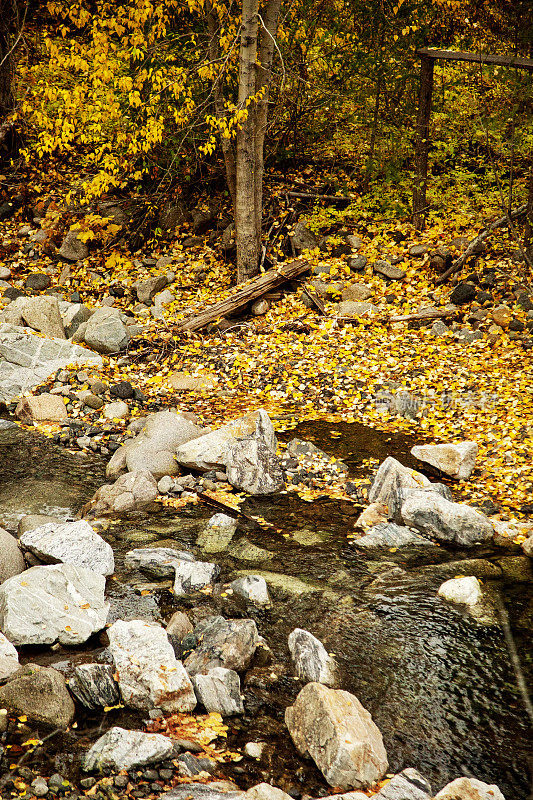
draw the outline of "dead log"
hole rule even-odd
[[[465,250],[452,264],[436,281],[437,286],[443,283],[452,275],[459,271],[463,266],[469,257],[475,253],[479,247],[490,235],[494,230],[507,226],[510,222],[523,216],[527,211],[527,202],[516,209],[509,214],[506,214],[489,225],[479,234],[471,240]]]
[[[340,195],[318,194],[302,192],[287,191],[286,196],[306,200],[324,200],[330,202],[350,202],[356,198],[352,195]]]
[[[402,315],[396,315],[389,317],[381,318],[376,321],[383,325],[399,322],[420,321],[436,319],[440,319],[453,316],[457,313],[457,309],[430,309],[428,308],[414,313]],[[338,317],[337,320],[340,325],[357,323],[362,319],[372,320],[372,317]]]
[[[326,311],[323,303],[314,290],[313,292],[310,287],[304,285],[303,288],[304,293],[318,310],[321,315],[326,316]]]
[[[188,317],[177,324],[177,329],[184,331],[194,331],[199,330],[218,319],[241,311],[251,302],[284,283],[297,277],[310,269],[312,265],[305,259],[299,259],[290,263],[281,265],[238,286],[234,294],[217,303],[211,305],[199,312]]]

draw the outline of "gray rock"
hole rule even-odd
[[[244,713],[244,708],[240,692],[240,681],[238,673],[233,670],[220,667],[216,667],[204,673],[199,673],[193,677],[193,683],[198,700],[208,712],[217,712],[223,716],[231,716]]]
[[[417,534],[406,527],[398,525],[394,523],[381,523],[370,528],[366,534],[353,541],[354,546],[365,548],[396,547],[410,546],[414,545],[419,546],[431,546],[433,542]]]
[[[195,425],[183,415],[168,411],[163,411],[148,416],[142,429],[139,434],[116,451],[107,465],[106,472],[107,477],[113,479],[126,471],[135,471],[139,469],[147,469],[158,479],[165,475],[179,475],[179,467],[176,461],[176,452],[179,447],[197,438],[203,434],[203,429]]]
[[[192,684],[181,662],[177,660],[165,630],[157,623],[138,620],[127,622],[119,620],[108,629],[110,649],[116,668],[121,694],[126,705],[143,709],[159,708],[168,713],[191,711],[197,705]]]
[[[342,317],[370,317],[374,316],[378,313],[378,309],[374,304],[367,302],[355,302],[348,300],[344,300],[337,305],[337,314]]]
[[[203,531],[198,535],[197,544],[205,553],[216,553],[225,551],[230,543],[235,533],[238,523],[234,518],[222,513],[217,513],[209,519]]]
[[[181,611],[176,611],[172,616],[167,624],[166,629],[167,635],[175,637],[180,641],[184,639],[186,635],[193,632],[193,627],[187,615]]]
[[[29,514],[21,517],[18,523],[17,534],[19,538],[25,533],[48,523],[62,524],[62,520],[57,517],[47,515],[35,514]]]
[[[178,447],[176,455],[177,461],[185,467],[206,471],[217,467],[226,467],[229,446],[239,439],[250,438],[262,441],[273,454],[277,447],[277,442],[273,427],[268,415],[264,409],[259,409],[229,423],[221,428],[198,437]]]
[[[41,777],[37,777],[30,783],[31,793],[36,797],[44,797],[49,791],[48,783],[45,779]]]
[[[204,673],[216,667],[222,667],[239,671],[246,669],[251,661],[259,642],[258,631],[255,623],[252,619],[234,620],[225,620],[221,615],[208,620],[194,630],[199,643],[194,652],[189,655],[184,663],[188,673],[193,676],[199,673]]]
[[[126,554],[124,563],[127,570],[138,570],[152,577],[159,578],[175,578],[175,561],[195,561],[194,557],[191,553],[168,547],[160,547],[156,548],[141,548],[130,551]]]
[[[411,454],[422,461],[429,464],[444,473],[456,479],[465,479],[469,478],[474,468],[478,449],[477,443],[472,441],[465,441],[457,443],[415,446],[411,450]]]
[[[88,346],[99,353],[109,354],[118,352],[128,344],[129,338],[129,334],[127,328],[120,318],[120,313],[119,309],[104,307],[95,310],[87,322],[83,335],[84,339]]]
[[[158,293],[167,286],[167,279],[165,275],[158,275],[143,281],[138,281],[135,285],[138,301],[149,305]]]
[[[113,676],[113,668],[108,664],[91,663],[76,666],[73,675],[66,680],[71,692],[82,705],[91,710],[114,706],[120,703],[120,694],[118,685]]]
[[[243,800],[245,792],[227,790],[229,789],[218,789],[215,783],[206,784],[193,782],[180,784],[176,786],[168,792],[161,795],[160,800]]]
[[[322,643],[309,632],[303,629],[297,628],[289,635],[288,644],[297,675],[300,679],[306,682],[317,682],[332,687],[338,685],[339,679],[337,662],[330,656]]]
[[[348,258],[348,265],[352,270],[357,271],[363,271],[367,263],[367,257],[361,254],[356,256]]]
[[[528,558],[533,558],[533,534],[524,541],[521,546],[523,551]]]
[[[351,284],[345,287],[342,292],[342,301],[363,302],[368,300],[372,296],[373,292],[372,287],[365,284],[355,283],[356,284]]]
[[[25,570],[25,565],[24,558],[16,538],[0,527],[0,584],[8,579],[18,575]]]
[[[102,366],[102,361],[100,355],[61,339],[49,339],[38,336],[30,329],[22,329],[6,324],[0,324],[0,401],[9,403],[24,392],[41,384],[57,371],[71,364],[81,366],[85,365]]]
[[[404,522],[401,513],[402,506],[409,495],[415,492],[437,493],[449,501],[453,501],[453,496],[448,486],[442,483],[430,483],[422,488],[412,489],[414,488],[393,488],[388,505],[388,516],[395,521],[398,525],[403,526]]]
[[[126,770],[159,762],[170,757],[173,751],[173,744],[171,739],[161,734],[146,733],[139,731],[131,731],[118,727],[113,727],[97,740],[87,753],[84,759],[83,767],[85,771],[101,771],[108,768],[118,771]]]
[[[8,579],[0,587],[0,628],[11,642],[16,645],[52,644],[56,641],[66,645],[82,644],[94,633],[102,629],[106,623],[109,606],[104,600],[105,580],[103,576],[86,569],[68,564],[32,567],[20,575]]]
[[[249,575],[235,580],[230,583],[230,587],[234,593],[244,598],[248,601],[256,605],[263,606],[271,603],[266,582],[262,576],[254,575]]]
[[[59,303],[59,310],[64,328],[65,336],[70,339],[74,335],[81,325],[89,320],[93,312],[86,306],[80,303],[71,303],[63,301]]]
[[[52,338],[65,339],[65,333],[59,307],[58,298],[46,295],[36,297],[19,297],[10,303],[7,309],[0,314],[0,321],[18,325],[26,325],[30,328]]]
[[[474,778],[461,777],[456,779],[447,785],[435,796],[434,800],[505,800],[504,796],[500,790],[496,785],[490,785]]]
[[[380,274],[389,279],[394,280],[402,280],[406,274],[404,270],[392,265],[388,261],[380,259],[374,262],[372,266],[375,273]]]
[[[319,240],[305,224],[306,223],[300,221],[296,225],[293,233],[290,237],[290,240],[296,254],[300,254],[303,250],[314,249],[319,246]]]
[[[469,545],[491,539],[495,530],[486,516],[467,505],[451,502],[435,492],[424,492],[417,491],[409,494],[402,506],[401,515],[406,524],[427,535],[440,541],[450,541],[462,545]]]
[[[14,412],[18,419],[27,424],[35,422],[60,422],[64,420],[68,417],[63,398],[58,395],[53,395],[48,393],[44,393],[39,395],[21,398]]]
[[[294,704],[286,709],[285,720],[294,744],[300,753],[313,759],[329,784],[341,788],[365,788],[382,778],[389,766],[381,734],[370,715],[355,696],[345,691],[332,689],[315,682],[306,685],[299,693]]]
[[[404,466],[394,458],[389,457],[384,460],[378,470],[368,494],[368,499],[370,503],[379,502],[389,505],[394,492],[404,488],[411,489],[416,489],[430,485],[430,481],[423,475],[415,471]]]
[[[374,800],[431,800],[432,794],[431,786],[427,780],[416,770],[411,768],[407,768],[392,778],[389,783],[374,796]]]
[[[87,244],[81,241],[78,237],[79,231],[73,230],[69,231],[64,239],[58,252],[59,256],[65,260],[73,262],[85,259],[88,255],[88,249]]]
[[[158,496],[157,483],[149,471],[130,472],[117,479],[114,484],[107,484],[99,488],[93,497],[82,509],[82,516],[92,518],[109,515],[120,514],[149,507]]]
[[[428,251],[428,246],[424,244],[415,244],[410,246],[408,252],[411,257],[416,258],[422,258]]]
[[[128,417],[129,413],[129,407],[127,403],[121,400],[117,400],[106,404],[103,409],[103,414],[105,418],[113,420],[116,419],[124,419]]]
[[[207,562],[183,560],[175,560],[173,565],[175,572],[175,576],[173,590],[175,595],[180,596],[193,593],[213,584],[217,577],[220,571],[219,565]]]
[[[15,714],[26,715],[31,722],[55,728],[65,728],[72,722],[75,712],[74,704],[67,689],[65,679],[61,673],[50,667],[43,667],[29,663],[16,672],[9,682],[0,688],[0,706]]]
[[[48,523],[25,533],[20,538],[21,546],[35,555],[41,560],[47,563],[55,563],[60,562],[86,568],[105,576],[114,574],[114,559],[112,547],[84,520],[79,520],[74,522],[56,523]]]
[[[278,457],[263,441],[255,439],[245,439],[229,444],[227,450],[226,466],[227,478],[231,485],[252,495],[265,495],[274,493],[284,488],[284,477]]]
[[[11,675],[19,669],[19,663],[17,650],[9,640],[0,632],[0,683],[3,683]]]
[[[262,783],[252,787],[243,795],[246,800],[291,800],[291,796],[279,789],[267,783]]]

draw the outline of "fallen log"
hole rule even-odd
[[[251,302],[284,283],[297,277],[310,269],[312,265],[305,259],[299,259],[270,270],[237,287],[233,295],[217,303],[210,305],[202,311],[191,315],[177,324],[177,329],[183,331],[195,331],[200,329],[222,317],[241,311]]]
[[[303,285],[303,291],[309,299],[318,310],[321,315],[326,316],[326,311],[323,303],[317,295],[315,291],[311,290],[310,287]]]
[[[470,241],[465,250],[439,278],[434,282],[438,285],[442,284],[453,274],[459,271],[463,266],[469,257],[474,254],[487,237],[495,230],[509,225],[513,220],[517,219],[526,214],[527,208],[527,202],[516,209],[509,214],[506,214],[489,225],[479,234]]]
[[[419,321],[435,319],[440,319],[453,316],[457,313],[457,309],[423,309],[418,312],[414,312],[410,314],[398,315],[376,319],[375,321],[383,325],[400,322]],[[342,325],[358,323],[362,319],[372,320],[372,317],[337,317],[337,322]]]

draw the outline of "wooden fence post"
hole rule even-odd
[[[429,127],[432,99],[434,71],[434,59],[422,54],[421,59],[419,102],[416,136],[415,165],[415,173],[413,189],[413,222],[418,229],[422,229],[424,225],[426,201],[429,143]]]

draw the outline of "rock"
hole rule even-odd
[[[244,793],[243,797],[246,800],[291,800],[291,796],[279,789],[267,783],[262,783],[252,787]]]
[[[387,522],[389,514],[389,507],[387,504],[379,502],[374,502],[364,509],[355,522],[355,527],[367,530]]]
[[[111,420],[116,419],[125,419],[129,414],[129,406],[123,401],[120,400],[112,402],[106,404],[103,409],[103,413],[104,417]]]
[[[380,274],[389,279],[394,280],[402,280],[406,274],[404,270],[394,266],[388,261],[379,259],[372,264],[374,273]]]
[[[208,712],[219,712],[223,717],[236,715],[244,713],[244,708],[240,692],[240,681],[238,673],[233,670],[220,667],[216,667],[203,674],[196,674],[193,679],[193,683],[198,700]]]
[[[179,447],[197,438],[203,434],[204,430],[194,424],[183,415],[168,411],[162,411],[148,416],[139,434],[116,451],[107,466],[106,471],[107,477],[114,479],[127,470],[131,472],[139,469],[148,470],[157,479],[167,475],[179,475],[179,467],[176,460],[176,452]]]
[[[85,756],[83,764],[84,771],[102,771],[110,768],[118,772],[159,762],[170,757],[173,751],[173,744],[171,739],[161,734],[146,733],[139,731],[131,731],[115,726],[110,729],[94,743]]]
[[[494,531],[490,521],[481,513],[466,505],[452,502],[434,492],[415,491],[410,493],[401,508],[401,515],[406,525],[440,541],[451,541],[461,545],[470,545],[491,539]]]
[[[319,245],[319,240],[305,224],[305,223],[301,221],[296,224],[290,240],[296,254],[299,255],[302,251],[316,249]]]
[[[236,579],[230,583],[230,587],[234,593],[244,598],[248,601],[256,605],[269,605],[271,601],[269,595],[267,585],[265,579],[261,576],[251,575]]]
[[[175,595],[180,596],[193,593],[213,584],[220,571],[218,565],[208,562],[181,560],[176,560],[174,563],[175,577],[173,589]]]
[[[374,796],[374,800],[431,800],[432,792],[429,782],[416,770],[411,768],[406,768],[400,773],[392,777],[389,783],[385,786]]]
[[[156,623],[137,620],[126,622],[119,620],[109,627],[108,634],[110,643],[109,648],[115,664],[120,690],[125,704],[135,708],[146,709],[159,708],[168,713],[192,711],[197,705],[192,684],[181,662],[176,659],[174,651],[166,633],[162,626]]]
[[[187,635],[193,632],[193,627],[187,615],[181,611],[176,611],[170,619],[166,627],[167,635],[177,637],[181,642],[185,637]]]
[[[265,746],[265,742],[249,742],[244,746],[243,750],[246,756],[253,759],[260,760],[262,756]]]
[[[24,558],[16,538],[0,527],[0,584],[8,579],[18,575],[25,570],[25,565]]]
[[[409,256],[413,258],[422,258],[427,253],[429,249],[427,245],[423,244],[414,244],[409,247],[408,252]]]
[[[342,291],[344,287],[344,281],[331,282],[327,282],[323,280],[313,279],[310,283],[310,285],[320,297],[331,300],[333,295],[339,295]]]
[[[451,579],[442,584],[439,588],[438,595],[449,602],[459,604],[471,606],[478,604],[481,600],[482,595],[479,580],[475,577],[470,576],[466,577],[460,577]]]
[[[178,447],[176,457],[178,462],[188,468],[206,471],[220,467],[226,467],[229,446],[239,439],[250,438],[262,441],[273,454],[277,447],[277,441],[271,421],[264,409],[259,409],[231,422],[216,430],[200,436]]]
[[[165,275],[158,275],[143,281],[138,281],[135,285],[138,301],[149,305],[152,301],[156,294],[167,286],[167,280]]]
[[[21,575],[10,578],[0,586],[0,628],[14,645],[53,644],[56,640],[65,645],[74,645],[83,643],[94,633],[102,629],[106,622],[109,606],[104,600],[105,580],[103,576],[86,569],[68,564],[59,564],[47,566],[36,566],[24,571]]]
[[[414,492],[437,493],[449,501],[453,501],[453,497],[449,487],[441,483],[432,483],[419,489],[407,488],[397,488],[393,489],[388,506],[388,514],[389,518],[402,527],[404,522],[401,512],[403,504],[409,495]]]
[[[113,669],[109,664],[91,663],[75,666],[73,675],[67,679],[67,684],[71,692],[82,705],[91,710],[114,706],[120,703],[120,694],[118,685],[113,676]]]
[[[533,534],[528,537],[524,542],[523,540],[521,547],[526,556],[533,558]]]
[[[461,777],[456,779],[447,785],[435,796],[434,800],[505,800],[504,796],[496,785],[489,785],[481,781],[474,778]]]
[[[93,497],[82,509],[82,516],[92,518],[108,515],[119,514],[142,509],[150,506],[158,496],[157,484],[151,473],[146,470],[140,470],[136,472],[130,472],[118,478],[114,484],[106,484],[99,488]]]
[[[56,523],[47,523],[23,534],[20,538],[20,542],[23,548],[31,552],[46,563],[52,563],[63,562],[86,568],[105,576],[114,574],[114,559],[112,547],[84,520],[79,520],[74,522]]]
[[[0,683],[3,683],[11,675],[19,669],[19,663],[17,650],[9,640],[0,632]]]
[[[95,310],[87,322],[83,335],[84,340],[89,347],[93,348],[96,352],[106,354],[116,353],[125,348],[129,340],[129,334],[127,328],[120,318],[120,313],[119,309],[108,307],[103,307]]]
[[[228,444],[226,462],[227,479],[232,486],[253,495],[265,495],[275,493],[284,487],[284,478],[279,459],[266,443],[257,439],[245,439]]]
[[[111,385],[109,389],[110,396],[116,397],[122,400],[131,399],[135,398],[135,389],[129,381],[122,381]]]
[[[313,682],[306,685],[299,693],[294,704],[286,709],[285,719],[289,732],[298,751],[304,756],[311,756],[329,784],[341,788],[366,788],[383,777],[388,767],[387,758],[381,734],[369,714],[356,697],[348,692],[329,688],[319,683]]]
[[[195,632],[199,643],[194,652],[190,654],[184,662],[188,673],[193,676],[201,672],[204,673],[216,667],[223,667],[237,671],[247,669],[258,645],[259,639],[256,624],[252,619],[232,620],[225,620],[222,616],[217,616],[198,626]]]
[[[29,514],[21,517],[18,523],[17,534],[19,538],[25,533],[48,523],[62,524],[62,520],[57,517],[47,515],[33,514]]]
[[[26,277],[25,284],[24,283],[25,288],[31,291],[42,291],[48,289],[51,285],[51,280],[50,276],[45,273],[32,273]]]
[[[255,301],[252,305],[251,310],[253,315],[258,316],[266,314],[270,309],[270,303],[267,299],[263,298]]]
[[[210,518],[204,529],[199,535],[197,541],[197,545],[206,553],[216,553],[225,551],[230,543],[235,533],[238,523],[234,518],[222,513],[217,513]]]
[[[196,375],[189,375],[183,372],[173,372],[168,379],[168,383],[175,391],[198,392],[215,389],[218,382],[218,376],[213,373],[207,373]]]
[[[45,779],[41,777],[36,777],[32,782],[30,786],[32,794],[36,797],[44,797],[49,791],[48,783]]]
[[[379,502],[389,505],[394,491],[405,488],[419,488],[430,485],[430,481],[422,474],[406,467],[392,457],[388,457],[381,464],[376,474],[368,495],[368,499],[370,503]]]
[[[30,328],[43,334],[47,337],[65,339],[65,332],[61,316],[57,297],[44,295],[37,297],[20,297],[13,301],[0,316],[1,321],[17,325],[26,325]]]
[[[366,317],[364,318],[375,316],[377,312],[377,308],[373,303],[363,302],[341,301],[337,307],[337,315],[343,317]]]
[[[346,286],[343,290],[341,296],[343,301],[363,302],[369,299],[373,293],[372,287],[364,284],[357,283]]]
[[[297,675],[300,679],[306,682],[316,682],[332,687],[337,686],[339,680],[337,663],[334,658],[330,656],[321,642],[309,632],[303,629],[297,628],[289,635],[288,645]]]
[[[348,258],[348,264],[349,268],[355,271],[363,271],[367,263],[367,257],[363,255],[356,255],[358,256]]]
[[[491,315],[492,319],[496,325],[504,329],[508,327],[512,320],[512,311],[508,306],[504,305],[500,305],[492,310]]]
[[[411,449],[411,454],[422,461],[429,464],[444,473],[456,479],[465,479],[469,478],[474,468],[478,449],[477,443],[473,441],[464,441],[457,443],[450,443],[435,445],[426,445],[416,446]]]
[[[68,416],[62,396],[44,393],[39,395],[29,397],[25,397],[20,400],[15,410],[15,415],[24,423],[29,424],[36,422],[60,422],[68,418]]]
[[[224,782],[224,788],[216,788],[223,782],[219,781],[207,784],[201,783],[182,783],[160,796],[160,800],[243,800],[244,796],[244,792],[230,790],[226,786],[227,782]]]
[[[79,232],[80,231],[74,230],[69,231],[64,239],[58,252],[59,256],[64,259],[72,262],[86,259],[89,253],[87,245],[78,238]]]
[[[9,682],[0,688],[0,706],[14,714],[26,715],[31,722],[48,726],[54,728],[65,728],[72,722],[75,712],[74,704],[67,689],[65,679],[61,673],[50,667],[42,667],[31,663],[21,668],[12,678]]]
[[[407,546],[431,546],[433,542],[415,533],[405,526],[401,526],[394,523],[380,523],[370,528],[365,535],[353,541],[353,544],[357,547],[368,548],[393,547],[395,548]]]
[[[472,283],[465,281],[461,282],[455,287],[450,296],[450,302],[456,305],[462,305],[473,301],[476,296],[476,286]]]
[[[48,339],[38,336],[28,329],[22,329],[5,324],[0,324],[0,401],[10,403],[15,397],[45,381],[58,370],[65,368],[68,364],[102,366],[101,357],[93,352],[60,339]]]
[[[174,578],[175,570],[174,565],[176,561],[195,561],[194,556],[187,552],[168,547],[160,547],[156,548],[142,548],[133,550],[126,553],[124,564],[126,569],[133,570],[138,570],[152,577],[159,578]]]

